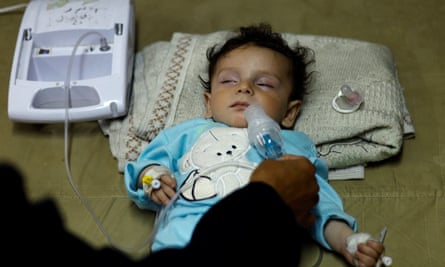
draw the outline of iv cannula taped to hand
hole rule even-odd
[[[269,158],[276,159],[280,157],[284,154],[283,148],[283,144],[282,139],[280,133],[280,128],[279,124],[267,115],[259,104],[251,104],[245,111],[245,115],[248,125],[248,137],[250,142],[258,151],[264,158]]]

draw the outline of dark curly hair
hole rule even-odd
[[[217,45],[210,47],[207,51],[207,58],[209,62],[208,69],[208,81],[199,76],[202,85],[207,91],[211,91],[211,78],[218,60],[223,56],[233,50],[247,44],[253,44],[257,46],[271,49],[283,55],[291,61],[293,82],[293,89],[289,100],[302,100],[305,93],[310,82],[312,73],[308,71],[308,66],[315,61],[313,52],[310,48],[304,47],[298,44],[293,48],[291,48],[281,34],[273,31],[271,25],[266,23],[260,23],[259,25],[255,25],[244,27],[240,27],[239,34],[227,40],[221,48],[217,49]]]

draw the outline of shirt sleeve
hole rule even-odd
[[[201,131],[195,129],[208,129],[205,127],[212,127],[208,120],[197,118],[185,122],[172,127],[163,129],[147,146],[138,157],[136,161],[130,161],[125,165],[124,172],[124,182],[129,197],[139,208],[157,211],[161,206],[154,202],[145,195],[143,189],[138,187],[138,178],[140,174],[147,166],[155,164],[164,166],[170,170],[174,176],[177,169],[177,161],[187,150],[194,141]]]
[[[327,242],[324,236],[324,229],[327,222],[332,219],[344,221],[347,224],[355,231],[357,230],[357,223],[355,219],[344,211],[342,200],[338,194],[328,182],[328,167],[325,161],[319,157],[314,142],[305,134],[298,131],[283,131],[283,136],[287,143],[286,150],[291,154],[301,155],[307,157],[314,165],[316,169],[316,178],[319,185],[319,201],[312,211],[316,218],[315,224],[308,229],[313,239],[327,249],[333,250]]]
[[[316,218],[315,224],[309,229],[313,239],[327,249],[332,250],[331,246],[327,242],[324,236],[324,231],[326,224],[329,220],[339,220],[343,221],[351,227],[355,232],[357,229],[357,224],[356,219],[344,211],[342,200],[338,194],[328,182],[327,180],[328,168],[324,161],[318,158],[313,158],[311,161],[313,162],[316,168],[316,178],[320,188],[319,193],[319,201],[312,211]]]
[[[161,165],[171,169],[170,162],[171,155],[170,154],[168,145],[169,141],[166,135],[162,131],[156,138],[152,140],[146,148],[140,154],[136,161],[128,161],[124,169],[124,182],[129,197],[140,209],[147,209],[155,211],[159,210],[160,206],[145,195],[143,189],[138,187],[138,181],[140,173],[148,166],[156,164],[157,165]]]

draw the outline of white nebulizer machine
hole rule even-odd
[[[31,0],[27,6],[20,26],[11,70],[8,100],[8,115],[11,120],[21,122],[39,123],[62,122],[67,119],[71,121],[83,121],[118,117],[126,114],[128,110],[134,57],[135,21],[132,0]]]
[[[259,104],[251,104],[245,111],[245,116],[248,123],[248,137],[250,142],[264,158],[269,158],[276,159],[280,157],[284,154],[283,143],[280,132],[280,128],[279,124],[267,115],[263,109]]]

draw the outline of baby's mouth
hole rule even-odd
[[[250,104],[248,102],[237,102],[233,103],[230,107],[232,108],[245,110],[243,109],[246,109]]]

